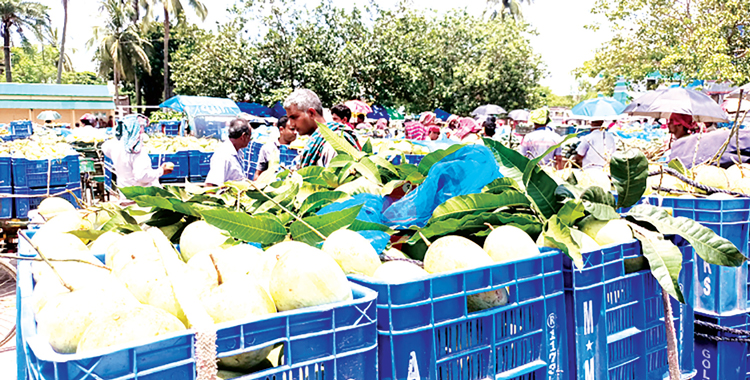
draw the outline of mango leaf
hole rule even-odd
[[[529,160],[513,150],[506,147],[499,142],[492,139],[483,138],[484,144],[492,151],[495,158],[500,167],[500,171],[503,176],[507,178],[512,178],[521,188],[521,190],[526,189],[523,180],[523,172]]]
[[[683,217],[673,217],[663,208],[641,204],[633,207],[627,214],[627,218],[632,222],[644,222],[651,225],[664,235],[679,235],[690,243],[700,257],[708,263],[725,266],[734,267],[742,265],[747,259],[730,241],[717,235],[710,229],[693,220]]]
[[[509,177],[502,177],[494,180],[483,188],[482,192],[487,193],[495,194],[499,194],[507,190],[511,190],[522,191],[522,189],[515,180]]]
[[[273,201],[268,200],[262,204],[255,210],[254,210],[253,214],[257,214],[271,211],[279,207],[275,203],[277,203],[286,206],[293,201],[299,190],[299,186],[295,183],[293,183],[285,191],[273,197]]]
[[[335,231],[350,225],[356,218],[362,206],[358,205],[350,208],[317,216],[308,217],[302,219],[308,224],[326,237]],[[291,235],[293,240],[304,242],[313,246],[323,240],[320,236],[307,226],[299,221],[295,221],[290,228]]]
[[[100,236],[107,232],[108,231],[98,230],[78,230],[74,231],[69,231],[68,233],[77,237],[80,239],[88,240],[90,241],[94,241]]]
[[[324,167],[316,166],[308,166],[298,170],[297,172],[303,179],[316,178],[320,176],[321,174],[325,169]]]
[[[493,213],[487,212],[483,212],[479,214],[466,215],[461,218],[453,218],[432,222],[420,230],[424,236],[429,239],[436,236],[442,236],[462,231],[474,233],[478,236],[483,232],[489,233],[490,229],[484,223],[488,223],[494,226],[506,225],[512,225],[521,229],[531,236],[536,236],[542,231],[542,224],[533,216],[520,213],[513,213],[499,212]],[[421,239],[419,234],[414,234],[409,240],[409,244],[414,244]]]
[[[559,249],[565,253],[571,258],[578,269],[582,269],[584,265],[581,252],[581,244],[579,238],[574,238],[574,235],[581,232],[571,228],[566,225],[559,219],[557,215],[553,215],[547,222],[542,233],[543,238],[545,242],[545,246],[550,246]]]
[[[322,192],[315,193],[306,198],[302,204],[299,209],[299,215],[301,216],[305,215],[308,211],[313,212],[322,207],[337,200],[344,199],[350,197],[346,193],[339,191],[326,191]]]
[[[394,232],[389,227],[383,224],[372,222],[364,221],[356,219],[346,228],[353,231],[373,231]]]
[[[213,210],[206,210],[201,213],[206,222],[228,232],[233,237],[241,241],[259,243],[266,245],[276,243],[284,240],[286,235],[286,230],[281,222],[274,217],[267,214],[260,216],[252,216],[242,212],[237,212],[224,209],[215,209]]]
[[[433,165],[449,155],[455,152],[464,147],[464,145],[460,144],[455,144],[445,149],[439,149],[426,155],[420,162],[418,166],[418,172],[424,176],[427,176],[429,171]]]
[[[612,157],[610,164],[610,169],[613,183],[618,195],[617,208],[633,206],[639,202],[646,189],[648,176],[648,161],[645,155],[639,150],[631,149],[625,152],[616,152]]]
[[[354,195],[362,193],[366,193],[380,195],[381,188],[376,184],[372,182],[365,177],[360,177],[355,180],[344,184],[336,188],[336,191],[341,191],[353,196]]]
[[[557,215],[560,221],[564,224],[568,226],[573,226],[577,220],[582,219],[585,215],[584,208],[583,204],[579,201],[570,200],[564,204],[558,212]]]
[[[131,187],[126,187],[118,189],[128,198],[132,200],[133,198],[141,196],[156,196],[164,198],[169,197],[175,198],[175,195],[166,190],[162,188],[156,187],[144,187],[135,186]]]
[[[179,201],[178,199],[171,197],[166,197],[153,195],[139,195],[129,199],[136,202],[137,205],[143,207],[150,207],[160,209],[164,209],[176,211],[173,206],[169,199],[173,199]]]
[[[544,153],[533,159],[531,159],[523,170],[523,182],[525,185],[529,181],[534,170],[538,167],[538,163],[542,161],[546,156],[562,146],[566,141],[572,138],[577,136],[577,134],[569,134],[559,143],[547,149]]]
[[[585,190],[575,185],[566,182],[559,184],[555,191],[555,195],[559,198],[566,199],[579,199]]]
[[[367,139],[367,140],[363,146],[362,147],[362,151],[365,153],[371,154],[373,153],[373,149],[371,141],[371,139]]]
[[[379,167],[383,168],[392,173],[395,175],[399,175],[399,172],[397,168],[391,163],[387,160],[379,156],[373,155],[375,156],[370,156],[368,157],[373,163]]]
[[[347,164],[353,163],[355,160],[351,157],[347,155],[343,154],[334,157],[329,163],[328,167],[333,168],[338,168],[347,166]]]
[[[647,259],[653,275],[664,290],[678,300],[679,302],[684,303],[684,299],[679,286],[679,274],[682,268],[682,255],[678,247],[668,240],[664,239],[663,235],[646,229],[630,222],[630,224],[636,238],[641,242],[643,256]]]
[[[621,217],[614,208],[616,202],[614,196],[610,193],[597,186],[591,186],[582,193],[580,197],[583,203],[585,210],[596,219],[605,221],[608,220],[618,219]]]
[[[323,137],[337,152],[345,154],[353,158],[354,160],[358,161],[366,155],[350,144],[346,139],[330,129],[326,125],[321,123],[317,123],[318,130]]]
[[[359,162],[352,165],[352,169],[356,170],[358,172],[363,176],[372,182],[378,184],[382,184],[379,172],[376,165],[366,157]]]
[[[687,170],[680,159],[678,158],[674,158],[668,163],[668,167],[674,169],[683,175],[687,175]]]
[[[501,194],[490,194],[482,193],[457,196],[449,199],[435,209],[429,222],[437,221],[452,218],[460,218],[468,214],[474,214],[486,211],[491,211],[501,207],[520,206],[530,207],[530,202],[524,194],[516,191],[507,191]]]
[[[149,220],[144,223],[150,226],[161,227],[174,224],[178,222],[183,219],[184,215],[181,213],[166,209],[159,209],[153,214]]]

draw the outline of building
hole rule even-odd
[[[41,124],[45,120],[37,120],[36,116],[42,111],[51,110],[57,112],[63,117],[55,122],[72,124],[78,121],[82,115],[89,113],[102,118],[113,116],[115,107],[112,96],[106,85],[31,84],[21,83],[0,83],[0,123],[8,123],[12,121],[26,119]]]

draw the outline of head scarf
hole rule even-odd
[[[377,121],[376,125],[376,129],[381,130],[382,130],[386,129],[388,121],[384,118],[381,118]]]
[[[433,126],[429,128],[429,132],[431,133],[433,132],[440,133],[441,131],[439,127],[437,126]]]
[[[433,112],[427,112],[423,114],[422,115],[419,120],[420,123],[425,126],[429,126],[435,124],[436,116]]]
[[[404,124],[405,138],[411,140],[424,140],[427,134],[424,125],[418,122],[408,122]]]
[[[670,117],[670,121],[677,125],[682,125],[686,129],[691,132],[699,128],[698,124],[694,121],[691,115],[684,114],[678,113],[672,113]]]
[[[148,125],[148,118],[139,114],[126,115],[122,120],[122,133],[121,140],[127,153],[140,153],[143,146],[142,136],[143,126]]]
[[[459,127],[455,133],[455,135],[458,139],[462,139],[471,133],[478,133],[481,129],[481,125],[477,123],[474,119],[470,118],[461,118],[459,121]]]
[[[534,110],[531,112],[529,117],[529,121],[536,125],[547,125],[549,122],[549,109],[545,107]]]
[[[450,125],[449,124],[454,121],[458,121],[460,117],[457,115],[453,114],[446,120],[446,124]]]

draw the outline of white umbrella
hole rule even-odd
[[[515,110],[512,110],[508,115],[509,118],[513,120],[520,121],[524,121],[524,122],[528,121],[530,114],[531,113],[527,110],[519,109]]]
[[[739,98],[740,94],[739,96],[741,89],[743,92],[743,98],[748,99],[750,99],[750,83],[748,83],[734,90],[728,95],[727,94],[727,98]]]
[[[622,112],[630,115],[645,116],[655,118],[664,118],[668,119],[672,113],[677,113],[691,115],[696,122],[726,122],[729,120],[725,111],[710,97],[700,92],[684,88],[677,87],[659,90],[651,91],[636,99]]]

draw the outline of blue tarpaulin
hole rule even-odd
[[[436,108],[434,112],[437,118],[443,121],[446,121],[451,115],[451,114],[439,108]]]
[[[390,120],[390,116],[387,111],[386,108],[381,105],[377,104],[375,104],[371,106],[372,112],[367,114],[366,117],[370,119],[379,119],[383,118],[387,120]]]
[[[229,99],[225,98],[219,98],[195,96],[187,96],[179,95],[171,98],[159,105],[162,108],[170,108],[176,111],[185,113],[192,117],[198,115],[236,115],[241,112],[236,103]]]
[[[237,105],[241,111],[257,117],[272,117],[273,110],[261,104],[257,103],[238,102]]]
[[[271,108],[272,112],[271,116],[275,117],[276,118],[281,118],[282,116],[286,116],[286,111],[280,101],[277,101]]]

